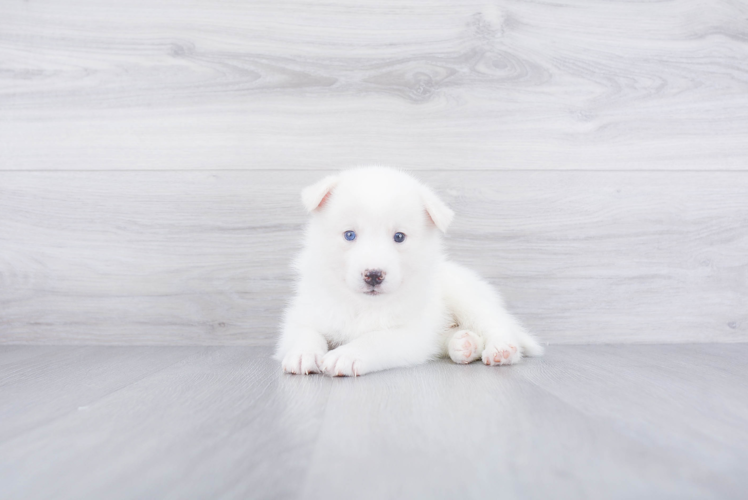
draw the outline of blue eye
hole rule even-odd
[[[404,233],[398,232],[394,234],[394,240],[396,243],[400,243],[404,241],[406,236]]]
[[[355,240],[356,236],[356,233],[353,231],[347,231],[343,233],[346,240],[351,241]]]

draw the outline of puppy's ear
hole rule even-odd
[[[338,182],[338,175],[333,175],[324,178],[316,183],[303,189],[301,193],[302,202],[307,211],[311,212],[323,206],[327,198],[332,190]]]
[[[422,190],[422,198],[427,214],[439,230],[444,234],[454,218],[454,212],[434,193],[429,189],[424,187]]]

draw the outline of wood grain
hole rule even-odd
[[[187,357],[191,352],[189,348],[162,348],[145,350],[134,347],[122,347],[114,350],[98,346],[76,347],[53,346],[7,352],[3,346],[0,387],[5,403],[0,406],[0,443],[8,440],[27,430],[36,428],[63,416],[88,409],[88,404],[149,376]],[[65,397],[49,397],[54,393],[65,394]],[[64,377],[56,377],[60,373],[65,373]]]
[[[552,3],[431,0],[412,5],[393,0],[303,2],[281,1],[111,2],[76,0],[64,3],[7,1],[0,8],[0,170],[48,170],[321,169],[377,162],[415,169],[745,170],[748,163],[748,46],[745,42],[748,5],[736,0],[648,2],[594,2],[574,0]]]
[[[19,353],[40,361],[24,367],[26,404],[15,404],[13,384],[0,385],[0,406],[11,419],[0,419],[0,434],[8,434],[9,422],[34,421],[0,444],[0,483],[4,498],[324,498],[497,498],[497,492],[504,498],[742,498],[748,485],[746,356],[748,345],[553,346],[544,358],[530,359],[514,367],[490,368],[478,363],[464,366],[445,361],[347,379],[283,375],[267,347],[14,347],[0,346],[0,381],[17,375]],[[146,375],[116,390],[89,395],[85,408],[62,413],[49,411],[78,401],[88,383],[114,389],[122,382],[123,368]],[[85,382],[79,376],[88,370],[93,376]]]
[[[746,391],[748,315],[748,3],[738,0],[643,2],[422,1],[150,0],[13,1],[0,3],[0,490],[2,498],[694,498],[742,498],[748,487],[748,395]],[[298,202],[298,189],[331,170],[372,162],[417,170],[459,214],[447,243],[452,257],[476,269],[501,288],[511,308],[544,342],[553,344],[545,356],[505,370],[440,362],[348,380],[284,376],[269,357],[280,313],[293,288],[289,261],[298,249],[305,216]]]
[[[632,346],[622,349],[612,345],[587,347],[571,354],[575,363],[568,363],[558,359],[559,363],[528,364],[520,369],[521,374],[563,401],[588,415],[603,419],[625,432],[658,446],[677,449],[686,454],[697,441],[702,456],[712,467],[735,466],[734,474],[739,474],[739,464],[748,451],[748,426],[743,424],[748,414],[748,401],[743,396],[744,390],[730,383],[732,379],[748,377],[748,362],[744,357],[748,347],[742,345],[729,352],[715,345],[676,345]],[[574,384],[559,382],[565,379],[574,379]],[[689,435],[688,444],[681,438]]]
[[[299,247],[305,216],[298,200],[298,191],[325,172],[261,172],[4,172],[0,180],[0,342],[50,344],[220,344],[267,345],[273,342],[280,313],[291,292],[290,260]],[[544,342],[565,343],[746,341],[748,319],[748,176],[741,172],[421,172],[420,177],[435,187],[459,214],[447,240],[452,257],[480,271],[502,289],[512,309]]]
[[[619,355],[634,362],[644,346],[607,346],[603,352],[597,347],[557,346],[549,349],[547,358],[535,359],[508,370],[492,370],[479,363],[457,367],[448,360],[408,370],[393,370],[375,377],[336,381],[329,398],[325,422],[320,433],[303,498],[317,498],[321,489],[332,498],[497,498],[554,498],[737,497],[743,493],[746,449],[742,440],[721,442],[704,439],[706,429],[695,436],[689,431],[702,425],[729,435],[747,422],[746,406],[740,403],[721,419],[700,406],[700,398],[714,388],[713,378],[719,378],[724,392],[747,392],[735,384],[744,369],[733,370],[735,361],[707,368],[698,361],[693,362],[707,380],[691,391],[681,391],[685,383],[674,380],[668,369],[679,369],[681,361],[664,361],[641,372],[638,363],[619,363]],[[709,404],[721,407],[733,400],[720,394],[709,397]],[[665,358],[670,352],[669,346],[646,346],[654,354]],[[699,346],[681,346],[681,353],[701,358]],[[526,373],[542,374],[544,383],[527,383]],[[670,428],[663,439],[661,432],[673,420],[689,425]],[[629,403],[636,404],[620,415],[609,415]],[[642,389],[641,379],[659,389]],[[566,390],[565,398],[558,398],[559,387]],[[724,350],[726,346],[715,347],[712,353]],[[654,393],[668,396],[657,401]],[[556,389],[546,393],[546,383]],[[644,356],[642,365],[655,356]],[[738,348],[745,355],[745,345]]]
[[[263,489],[263,498],[287,498],[295,495],[301,485],[287,478],[303,478],[322,417],[331,380],[298,378],[284,381],[276,362],[270,359],[270,349],[195,347],[180,349],[181,361],[118,390],[91,400],[83,409],[65,414],[16,436],[0,445],[0,481],[5,498],[95,498],[99,497],[116,498],[152,497],[173,498],[240,497],[246,483]],[[149,370],[148,358],[162,356],[166,359],[175,357],[174,348],[107,347],[103,349]],[[60,404],[75,393],[75,387],[59,392],[38,385],[29,389],[39,403],[46,397]],[[70,367],[56,366],[28,378],[50,381],[50,372],[72,386],[76,377],[68,378]],[[45,414],[48,405],[40,404],[36,408],[10,406],[17,416]],[[107,356],[95,351],[80,363],[81,369],[100,364]],[[118,378],[114,364],[98,376],[110,381]],[[191,349],[187,358],[181,354],[183,349]]]

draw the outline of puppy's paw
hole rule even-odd
[[[285,373],[298,374],[302,374],[319,373],[321,370],[321,366],[323,355],[319,353],[311,352],[302,352],[297,351],[289,353],[285,356],[282,362],[282,368]]]
[[[517,344],[512,342],[506,342],[499,340],[489,340],[482,354],[482,360],[485,364],[490,366],[499,365],[507,365],[514,364],[520,361],[522,354]]]
[[[448,345],[448,352],[450,357],[455,363],[462,364],[467,364],[481,357],[481,353],[484,349],[484,342],[483,338],[468,330],[460,330],[453,335]]]
[[[321,369],[326,375],[333,376],[358,376],[364,374],[362,361],[352,349],[347,348],[347,346],[342,346],[326,353],[322,360]]]

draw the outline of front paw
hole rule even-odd
[[[363,363],[359,356],[351,349],[346,346],[341,346],[325,354],[322,360],[321,368],[324,373],[330,376],[358,376],[364,374],[364,370]]]
[[[323,355],[319,353],[295,351],[286,355],[282,362],[282,368],[285,373],[298,374],[302,374],[319,373],[321,370],[321,366]]]

